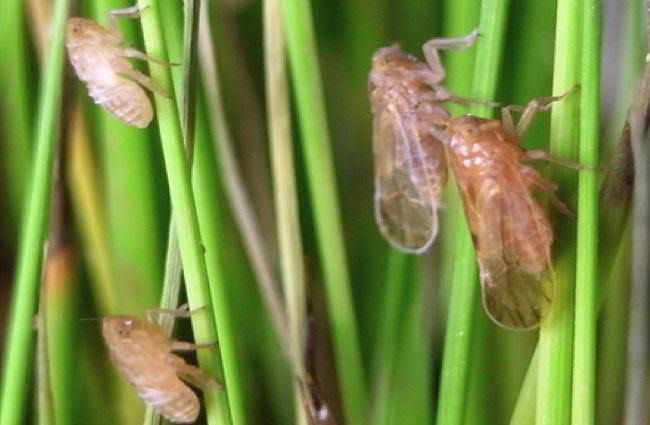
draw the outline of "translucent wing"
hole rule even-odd
[[[460,187],[466,213],[471,228],[480,271],[483,304],[488,315],[498,324],[507,328],[521,330],[530,329],[539,325],[553,298],[553,280],[550,265],[550,247],[552,240],[552,230],[543,210],[532,197],[529,190],[517,176],[511,176],[507,179],[485,179],[478,184],[474,193]]]
[[[386,108],[374,113],[373,138],[375,162],[375,216],[381,232],[390,243],[401,250],[414,253],[422,253],[430,246],[436,235],[438,227],[437,210],[441,190],[446,180],[446,170],[444,148],[437,140],[418,131],[417,123],[414,117]]]

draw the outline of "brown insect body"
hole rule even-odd
[[[550,275],[550,249],[553,239],[552,227],[543,208],[532,195],[533,188],[550,192],[555,189],[555,184],[544,180],[536,170],[523,164],[525,152],[518,145],[518,135],[507,132],[500,121],[467,116],[449,120],[446,130],[448,136],[446,140],[448,161],[457,181],[478,259],[484,307],[493,320],[504,327],[518,329],[529,329],[538,325],[553,297],[553,281]]]
[[[556,184],[542,178],[536,170],[523,164],[523,159],[544,159],[575,168],[575,164],[553,157],[542,151],[525,151],[518,146],[519,139],[537,111],[549,109],[550,104],[569,94],[574,88],[562,95],[534,99],[525,108],[518,124],[514,124],[510,111],[516,106],[503,108],[503,121],[468,116],[451,118],[440,102],[477,103],[494,106],[499,104],[456,97],[440,85],[445,74],[436,50],[443,49],[459,50],[470,46],[478,34],[475,30],[467,36],[447,39],[432,39],[423,46],[426,64],[394,47],[380,49],[374,54],[369,79],[370,100],[373,114],[373,147],[375,163],[375,214],[381,233],[396,247],[407,252],[422,253],[430,246],[437,232],[437,209],[440,204],[440,196],[447,177],[447,166],[451,167],[459,187],[479,264],[484,307],[496,324],[513,329],[529,329],[537,326],[548,309],[554,293],[550,250],[553,240],[553,231],[544,210],[533,196],[533,190],[543,190],[560,211],[571,215],[565,205],[555,197]]]
[[[107,111],[122,121],[139,128],[144,128],[150,123],[153,117],[153,109],[150,101],[142,87],[131,79],[134,74],[145,75],[138,73],[127,59],[126,49],[123,45],[121,36],[101,26],[94,21],[85,18],[73,17],[68,20],[66,45],[68,50],[68,55],[77,75],[87,86],[91,97]]]
[[[429,132],[431,116],[448,117],[448,112],[437,103],[446,99],[447,92],[438,86],[440,78],[428,65],[395,47],[386,47],[377,51],[373,57],[369,81],[369,89],[373,115],[373,148],[375,161],[375,215],[382,233],[396,248],[420,254],[429,247],[437,232],[437,210],[442,189],[446,181],[447,175],[443,146]]]
[[[190,423],[195,421],[200,411],[200,404],[197,395],[178,377],[178,373],[189,366],[185,363],[184,359],[172,353],[172,340],[168,339],[159,326],[133,316],[107,316],[102,321],[102,333],[109,350],[111,359],[130,384],[136,388],[140,397],[168,420],[179,423]]]

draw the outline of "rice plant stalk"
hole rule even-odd
[[[52,423],[59,425],[72,425],[74,421],[74,408],[76,400],[75,395],[76,391],[75,382],[76,368],[74,351],[75,343],[75,331],[78,321],[75,317],[78,285],[75,267],[75,254],[72,246],[69,242],[59,246],[50,245],[47,254],[47,261],[44,266],[42,295],[45,308],[40,313],[45,327],[46,343],[49,365],[48,369],[53,408]]]
[[[455,259],[450,285],[451,290],[448,319],[444,348],[437,418],[437,423],[441,425],[462,423],[466,410],[470,365],[474,334],[475,316],[479,303],[479,287],[477,283],[477,269],[473,246],[465,222],[463,231],[458,233],[462,237],[455,242]],[[493,99],[496,93],[500,63],[503,47],[508,1],[485,0],[482,4],[480,16],[480,26],[481,38],[477,41],[472,96],[478,99]],[[486,115],[491,112],[485,108],[473,108],[473,114]]]
[[[578,211],[577,232],[575,328],[573,362],[573,390],[572,425],[586,425],[593,424],[595,419],[596,380],[597,297],[598,281],[597,265],[598,259],[598,176],[596,170],[584,170],[579,174],[578,189]],[[600,138],[600,5],[598,0],[583,0],[583,26],[581,84],[582,89],[580,108],[581,112],[579,157],[580,163],[595,166],[598,162],[598,149]]]
[[[32,144],[32,133],[30,119],[30,115],[32,111],[27,68],[27,54],[25,41],[27,34],[23,9],[26,2],[20,0],[10,0],[3,3],[3,10],[0,16],[0,36],[3,41],[3,53],[0,57],[0,67],[3,71],[3,78],[0,87],[0,105],[5,122],[11,124],[2,127],[2,143],[0,149],[2,153],[4,174],[8,201],[10,223],[17,227],[20,223],[20,214],[24,204],[24,195],[28,176],[25,169],[25,164],[29,164]]]
[[[341,392],[344,413],[347,423],[352,425],[363,424],[366,406],[366,389],[356,321],[353,309],[340,213],[324,103],[318,58],[314,36],[313,24],[309,2],[305,0],[288,0],[281,3],[290,67],[292,75],[302,139],[301,143],[306,167],[325,285],[330,325],[332,332],[337,374],[340,380]]]
[[[392,423],[390,413],[392,400],[397,389],[395,385],[395,377],[399,350],[404,335],[402,326],[404,317],[402,310],[404,306],[405,292],[412,293],[416,291],[407,291],[409,285],[412,286],[416,284],[411,278],[413,273],[407,273],[408,269],[413,267],[415,260],[408,255],[391,249],[388,263],[386,289],[384,293],[383,306],[381,312],[382,324],[379,330],[377,345],[374,355],[372,388],[371,423],[375,425],[386,425]]]
[[[198,31],[198,16],[200,9],[200,0],[186,0],[184,4],[183,39],[182,44],[178,39],[178,31],[167,31],[167,37],[168,53],[170,57],[180,57],[178,46],[183,45],[182,78],[182,83],[178,78],[174,78],[175,91],[181,100],[177,104],[181,121],[182,134],[191,174],[193,170],[193,163],[196,122],[196,42]],[[182,264],[177,232],[173,212],[169,221],[164,276],[161,297],[160,308],[167,309],[178,309],[182,286]],[[173,315],[159,315],[158,320],[159,324],[167,335],[171,336],[175,320]],[[162,418],[151,406],[147,406],[145,414],[144,425],[161,424]],[[175,11],[178,5],[162,4],[161,16],[168,10],[172,16],[168,21],[168,28],[176,29]],[[199,198],[202,194],[195,192],[195,196]],[[199,227],[201,224],[201,218],[199,213]],[[199,202],[197,198],[197,211]]]
[[[284,325],[286,323],[284,307],[273,271],[270,252],[263,237],[260,224],[253,207],[249,193],[246,187],[233,150],[233,143],[227,123],[220,85],[218,68],[216,62],[216,54],[212,37],[212,26],[207,9],[201,16],[201,24],[199,40],[201,54],[200,61],[208,110],[211,116],[216,117],[212,122],[212,137],[225,191],[233,211],[234,219],[239,229],[245,249],[254,272],[273,327],[279,339],[285,347],[289,346],[287,332]]]
[[[571,412],[573,357],[575,250],[575,223],[563,216],[556,221],[554,249],[556,259],[554,269],[555,295],[551,308],[540,329],[539,352],[539,371],[536,420],[538,425],[549,424],[567,424],[571,419]],[[559,0],[557,8],[553,93],[557,94],[565,92],[580,81],[581,32],[574,29],[581,28],[582,1]],[[576,95],[568,97],[553,107],[551,117],[550,150],[552,154],[565,159],[575,160],[577,151],[579,112],[579,100]],[[567,201],[573,199],[566,194],[575,193],[577,185],[574,170],[561,170],[554,166],[553,178],[564,190],[560,190],[560,197]]]
[[[222,369],[227,372],[236,360],[232,356],[233,342],[228,311],[221,308],[214,308],[217,301],[211,302],[211,290],[205,265],[195,201],[191,188],[190,173],[175,102],[171,99],[155,95],[155,100],[163,154],[167,171],[171,201],[179,238],[179,244],[185,279],[189,304],[191,309],[204,308],[191,316],[195,339],[198,343],[213,342],[217,341],[217,328],[219,332],[220,359],[215,350],[200,350],[197,354],[200,366],[211,376],[221,380]],[[141,2],[140,7],[148,6],[142,13],[141,21],[147,52],[152,56],[163,59],[167,57],[158,7],[155,3]],[[206,410],[209,424],[230,423],[230,414],[227,395],[223,389],[214,388],[204,391]],[[169,93],[173,91],[169,72],[165,67],[150,65],[152,78]]]
[[[54,5],[49,52],[45,64],[40,92],[38,119],[36,126],[36,143],[23,225],[21,233],[17,269],[13,290],[13,294],[3,368],[0,408],[0,425],[23,424],[25,397],[32,364],[33,337],[32,320],[36,307],[43,246],[48,221],[54,149],[59,138],[58,128],[63,80],[64,43],[65,27],[69,5],[67,0],[57,0]]]
[[[311,401],[305,391],[307,381],[314,377],[308,377],[304,366],[306,322],[307,313],[306,302],[306,285],[295,174],[290,116],[290,108],[286,70],[286,60],[280,4],[279,0],[266,0],[264,6],[265,74],[269,137],[277,227],[282,279],[289,330],[289,349],[293,373],[299,379],[293,379],[296,423],[301,424],[309,423],[305,408]]]
[[[143,314],[145,309],[157,304],[162,276],[162,240],[159,230],[162,224],[159,220],[159,200],[156,184],[160,180],[156,179],[158,167],[152,159],[157,151],[152,133],[126,125],[90,102],[86,95],[85,100],[92,118],[90,130],[93,137],[93,144],[99,146],[98,154],[99,174],[105,210],[111,262],[114,280],[111,284],[113,295],[119,300],[111,314]],[[133,0],[97,0],[83,3],[88,9],[88,14],[102,25],[106,25],[108,12],[113,9],[133,5]],[[138,34],[133,21],[120,19],[118,23],[126,44],[136,44]],[[87,91],[75,78],[75,82],[82,92]]]

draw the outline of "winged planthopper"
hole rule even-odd
[[[438,225],[437,210],[440,203],[441,192],[447,178],[444,148],[429,131],[431,119],[435,117],[446,118],[450,115],[439,103],[450,100],[461,100],[447,91],[441,84],[446,75],[438,54],[439,49],[457,50],[469,47],[476,39],[479,31],[474,31],[467,36],[455,38],[434,38],[423,46],[426,63],[406,53],[396,46],[381,48],[374,54],[369,79],[369,94],[373,117],[373,146],[375,165],[375,216],[381,232],[391,244],[404,251],[415,253],[421,253],[428,249],[437,234]]]
[[[447,167],[451,168],[459,186],[479,265],[485,311],[498,325],[513,329],[531,329],[538,325],[553,298],[553,282],[550,253],[553,236],[552,228],[543,208],[533,196],[534,189],[544,192],[561,212],[570,215],[568,208],[554,195],[556,184],[545,179],[534,169],[522,163],[526,159],[548,160],[576,168],[575,164],[554,158],[542,151],[525,151],[518,146],[521,136],[537,111],[549,108],[551,104],[566,95],[534,99],[525,108],[519,123],[515,127],[511,112],[516,106],[503,108],[502,121],[468,116],[453,118],[440,103],[447,102],[497,104],[458,97],[447,91],[441,84],[445,74],[438,55],[438,49],[459,49],[469,47],[478,36],[476,31],[464,37],[448,39],[433,39],[423,46],[427,64],[395,47],[382,48],[374,54],[369,79],[370,98],[373,114],[373,147],[375,162],[375,205],[376,219],[381,232],[392,245],[404,251],[419,254],[427,250],[435,238],[437,231],[437,213],[442,189],[447,179]]]
[[[537,111],[545,109],[571,92],[559,96],[534,99],[526,106],[519,122],[515,126],[510,110],[515,107],[503,108],[502,121],[471,116],[439,119],[432,123],[431,132],[446,146],[447,160],[457,181],[480,270],[483,304],[488,315],[498,324],[507,328],[525,330],[538,326],[553,299],[554,281],[551,260],[551,247],[553,240],[553,230],[543,207],[534,196],[533,191],[542,191],[557,209],[565,215],[573,215],[555,194],[557,186],[554,182],[544,179],[535,169],[523,163],[528,160],[544,160],[573,168],[582,168],[575,164],[552,156],[541,150],[524,151],[519,145],[522,135]]]

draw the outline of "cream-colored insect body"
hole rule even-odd
[[[448,113],[440,104],[445,101],[472,102],[452,95],[440,84],[446,76],[437,51],[441,49],[457,50],[470,47],[479,33],[475,31],[466,36],[457,38],[434,38],[423,46],[427,64],[393,46],[379,49],[373,56],[369,80],[369,94],[373,115],[373,144],[375,171],[375,216],[381,232],[390,243],[401,250],[414,253],[421,253],[427,250],[435,238],[438,226],[437,211],[440,204],[441,192],[447,177],[444,147],[429,131],[432,117],[449,117]]]
[[[188,351],[213,344],[200,345],[169,339],[158,325],[134,316],[115,315],[102,318],[102,333],[112,361],[129,383],[136,388],[139,396],[149,405],[168,420],[177,423],[193,423],[200,413],[200,403],[198,397],[183,380],[204,390],[218,384],[195,366],[186,363],[184,359],[176,355],[171,351]],[[176,315],[188,315],[186,311]]]
[[[107,111],[125,123],[140,128],[147,127],[153,117],[153,107],[142,86],[161,95],[166,96],[165,92],[160,88],[146,75],[135,69],[127,59],[132,58],[141,59],[165,65],[168,63],[151,58],[141,51],[126,46],[115,21],[117,17],[138,18],[141,10],[137,7],[115,10],[108,13],[109,29],[105,28],[91,20],[74,16],[68,20],[66,44],[70,61],[77,75],[87,86],[90,96]]]

